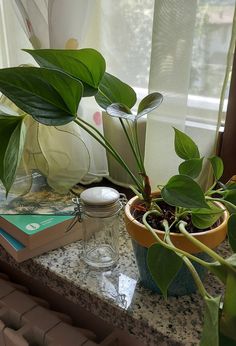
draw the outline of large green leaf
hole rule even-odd
[[[224,199],[230,202],[235,205],[236,205],[236,189],[229,189],[228,191],[228,189],[223,192]]]
[[[95,98],[97,102],[102,108],[106,110],[108,106],[114,103],[120,103],[128,107],[128,108],[132,108],[136,102],[136,94],[134,90],[128,85],[124,83],[120,80],[112,75],[111,74],[105,73],[99,85],[99,91],[95,97]]]
[[[236,253],[236,214],[231,214],[231,215],[228,221],[228,237],[230,246],[234,253]]]
[[[216,180],[219,180],[223,173],[224,167],[223,162],[221,158],[217,156],[213,156],[208,159],[210,162],[212,166],[214,175]]]
[[[219,345],[219,310],[221,297],[220,296],[216,297],[206,297],[208,296],[204,297],[205,306],[204,315],[204,321],[202,334],[200,344],[200,346],[208,346],[212,345],[216,346]]]
[[[0,153],[0,178],[7,192],[8,193],[14,181],[18,165],[21,158],[24,145],[25,137],[25,127],[23,121],[23,117],[0,114],[0,136],[1,140]]]
[[[224,299],[223,310],[221,315],[220,326],[221,333],[226,336],[232,339],[236,342],[236,301],[235,297],[236,281],[236,273],[231,271],[228,271],[227,279],[226,283]]]
[[[47,125],[62,125],[68,123],[73,120],[76,116],[78,106],[83,93],[83,86],[80,82],[69,76],[59,71],[42,68],[26,67],[18,67],[14,68],[0,69],[0,90],[4,94],[20,108],[27,113],[33,116],[37,121]]]
[[[207,264],[207,268],[215,275],[226,285],[228,273],[228,267],[223,264],[223,265],[218,262],[212,262]],[[234,252],[234,254],[227,258],[226,261],[235,270],[235,274],[233,275],[236,275],[236,255]]]
[[[225,184],[225,186],[228,190],[235,189],[236,189],[236,175],[235,175],[233,176],[232,176],[230,180]]]
[[[137,119],[141,117],[146,114],[150,113],[151,112],[161,104],[163,100],[163,98],[162,94],[161,94],[157,92],[147,95],[145,98],[143,98],[139,104],[138,109],[138,113],[136,117]]]
[[[33,56],[33,57],[41,67],[58,69],[67,73],[77,79],[82,80],[84,87],[84,96],[91,96],[96,94],[98,90],[98,86],[105,72],[106,65],[103,56],[97,51],[93,49],[89,48],[84,48],[86,49],[74,50],[45,49],[33,50],[24,50],[27,52]]]
[[[224,335],[220,332],[219,335],[219,340],[220,344],[218,345],[223,346],[236,346],[236,341],[231,339],[232,338],[229,338]]]
[[[225,260],[232,266],[232,267],[236,269],[236,254],[235,253],[233,254],[229,257]]]
[[[200,229],[205,229],[211,227],[219,218],[223,213],[223,211],[222,209],[218,207],[213,203],[208,202],[209,209],[208,207],[208,209],[202,208],[204,209],[194,209],[192,212],[192,222],[194,226]]]
[[[175,128],[174,127],[175,135],[175,150],[177,155],[181,158],[185,160],[195,159],[196,158],[200,158],[200,156],[199,151],[197,146],[191,138],[187,135],[181,131]]]
[[[177,206],[187,208],[209,208],[208,204],[206,203],[205,198],[203,192],[201,188],[192,178],[185,175],[176,175],[170,178],[170,179],[161,191],[161,195],[165,202],[172,206]]]
[[[179,173],[182,174],[187,175],[193,178],[194,179],[198,177],[202,170],[203,158],[195,158],[197,159],[193,159],[187,160],[181,163],[179,167]]]
[[[182,265],[182,258],[177,255],[174,251],[169,250],[165,248],[159,244],[154,244],[148,249],[147,260],[148,267],[153,278],[157,285],[160,289],[165,298],[167,295],[168,288],[171,283],[178,272]]]
[[[212,262],[207,264],[207,267],[209,271],[219,278],[220,281],[225,284],[227,279],[227,267],[223,265],[218,262]]]
[[[135,116],[132,113],[130,109],[126,106],[118,103],[114,103],[107,107],[106,111],[110,116],[119,118],[124,119],[128,119],[133,121],[135,120]]]

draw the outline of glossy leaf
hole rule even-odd
[[[163,95],[157,92],[156,92],[148,95],[144,98],[141,101],[138,107],[138,113],[136,117],[137,119],[141,117],[146,114],[150,113],[151,112],[161,104],[163,100]]]
[[[187,160],[181,163],[179,167],[179,173],[185,175],[187,175],[193,178],[194,179],[198,177],[202,170],[203,158],[198,158],[200,159],[193,159]]]
[[[0,91],[16,104],[20,109],[33,116],[34,119],[41,123],[48,125],[62,125],[68,123],[73,120],[76,116],[78,106],[83,93],[83,87],[81,83],[73,78],[59,71],[41,68],[27,67],[19,67],[15,68],[0,69]]]
[[[193,225],[197,228],[201,229],[205,229],[211,227],[219,218],[223,213],[223,210],[212,203],[207,202],[209,207],[208,209],[196,209],[192,211],[192,217],[191,217]]]
[[[104,59],[102,55],[97,51],[93,49],[89,48],[76,50],[54,49],[24,50],[32,56],[41,67],[58,69],[66,73],[83,82],[84,88],[84,96],[91,96],[96,94],[98,90],[98,86],[105,72],[106,64]]]
[[[118,103],[114,103],[107,107],[106,111],[110,116],[124,119],[128,119],[133,121],[135,120],[135,116],[134,116],[129,108],[124,105]]]
[[[208,159],[209,160],[211,164],[213,169],[213,173],[215,177],[216,180],[219,180],[221,177],[223,173],[224,167],[223,162],[221,158],[217,156],[213,156]]]
[[[148,267],[153,278],[155,282],[160,289],[165,298],[167,296],[168,287],[171,283],[178,272],[182,265],[182,259],[174,252],[165,248],[159,244],[154,244],[148,249],[147,260]]]
[[[224,335],[220,332],[219,335],[220,346],[236,346],[236,341],[231,339],[232,338],[229,338]]]
[[[187,135],[181,131],[175,128],[174,127],[175,135],[175,150],[177,155],[181,158],[185,160],[195,159],[196,158],[200,158],[200,156],[199,151],[197,146],[191,138]]]
[[[220,281],[225,284],[227,279],[227,268],[223,265],[218,262],[212,262],[207,264],[207,267],[209,271],[219,278]]]
[[[228,221],[228,238],[230,246],[234,253],[236,253],[236,214],[231,214],[231,215]]]
[[[236,303],[235,294],[236,280],[236,276],[235,272],[228,271],[224,297],[223,310],[221,315],[220,326],[221,333],[226,336],[232,339],[236,342],[236,332],[235,334],[236,326]]]
[[[220,296],[216,297],[209,297],[205,296],[204,299],[205,306],[204,313],[204,321],[202,334],[200,344],[200,346],[202,346],[219,345],[219,314],[220,302],[221,298]]]
[[[107,73],[105,73],[99,85],[99,91],[96,95],[95,98],[97,102],[102,108],[106,110],[108,106],[114,103],[120,103],[131,109],[134,105],[136,102],[136,94],[134,90],[128,85],[124,83],[120,80],[112,75]]]
[[[227,189],[230,190],[236,190],[236,183],[231,183],[230,185],[226,185]]]
[[[18,165],[21,158],[24,145],[25,137],[25,128],[22,117],[18,116],[5,115],[1,114],[0,117],[0,136],[1,140],[0,153],[0,178],[5,188],[7,193],[8,193],[14,181]]]
[[[234,254],[227,258],[226,260],[229,264],[235,268],[236,268],[236,255],[234,252]]]
[[[176,175],[171,178],[161,191],[161,195],[165,202],[173,206],[177,206],[187,208],[209,208],[206,202],[205,203],[205,198],[200,186],[191,178],[185,175]]]
[[[236,175],[235,175],[230,178],[230,179],[225,185],[228,190],[235,189],[236,189]]]
[[[226,189],[228,190],[224,191],[223,195],[225,200],[229,201],[230,202],[235,205],[236,205],[236,189],[229,189],[231,190]]]

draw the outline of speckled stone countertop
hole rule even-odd
[[[1,246],[0,259],[15,268],[32,277],[73,302],[79,304],[92,313],[113,325],[134,334],[145,344],[149,346],[184,345],[198,345],[202,327],[202,301],[198,294],[176,298],[171,297],[166,301],[160,296],[141,287],[138,281],[138,273],[130,241],[122,223],[120,233],[120,258],[117,266],[110,270],[102,272],[91,269],[81,260],[82,240],[18,264]],[[53,210],[52,200],[57,201],[56,210],[62,200],[68,210],[72,208],[70,195],[62,198],[47,191],[40,191],[40,202],[44,200],[48,207]],[[36,207],[38,200],[35,194],[30,194],[27,199],[13,199],[8,205],[8,211],[14,209],[26,211],[24,206],[28,205],[28,209],[33,208],[32,203]],[[221,290],[220,285],[212,277],[208,276],[206,287],[211,293],[218,294]],[[226,253],[228,248],[224,244],[221,250]],[[0,206],[5,210],[2,201]]]

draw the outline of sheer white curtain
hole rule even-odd
[[[23,160],[20,168],[28,173],[34,169],[40,170],[47,178],[49,185],[59,192],[64,192],[78,182],[84,180],[90,182],[95,179],[101,179],[101,176],[108,174],[107,170],[105,153],[102,148],[98,148],[97,144],[92,139],[85,135],[81,134],[79,127],[74,124],[67,124],[66,126],[54,127],[48,127],[37,123],[31,117],[27,117],[26,123],[28,130]],[[58,6],[60,2],[37,0],[18,0],[6,1],[2,0],[1,15],[5,36],[1,44],[2,60],[2,67],[15,66],[24,63],[36,64],[26,53],[21,52],[20,48],[77,48],[79,40],[73,39],[73,33],[80,37],[81,28],[83,28],[83,15],[81,16],[80,27],[72,25],[77,22],[79,16],[75,15],[72,22],[70,17],[77,9],[75,8],[76,2],[70,8],[70,12],[63,11],[63,7]],[[95,119],[97,127],[102,129],[100,118],[101,114],[96,113],[97,108],[95,107],[91,116]],[[18,111],[5,97],[1,97],[1,104],[13,108]],[[59,25],[58,18],[64,19],[65,25],[59,29]],[[81,14],[86,10],[87,6],[84,1],[85,6]],[[90,114],[88,111],[83,108],[83,112]]]
[[[173,126],[183,130],[195,140],[204,156],[214,155],[215,146],[222,115],[219,111],[222,89],[225,77],[226,69],[231,67],[233,50],[229,50],[234,13],[235,1],[227,0],[160,0],[155,2],[154,19],[152,43],[152,57],[149,86],[151,90],[160,90],[164,95],[163,105],[155,112],[149,116],[147,121],[146,148],[146,165],[152,181],[153,186],[164,183],[172,174],[176,174],[177,159],[173,153]],[[208,173],[199,178],[202,184],[207,184]],[[232,41],[235,46],[235,32]]]
[[[107,62],[107,71],[115,75],[135,88],[140,99],[150,91],[156,90],[164,94],[164,101],[160,108],[140,123],[140,137],[144,148],[146,123],[147,125],[145,151],[145,160],[153,185],[164,182],[171,174],[176,173],[176,161],[174,153],[172,125],[184,130],[195,139],[204,155],[208,155],[213,150],[217,128],[218,110],[225,71],[235,4],[235,0],[145,0],[141,1],[133,0],[86,0],[1,0],[1,27],[4,33],[1,37],[1,63],[9,66],[30,62],[30,58],[24,53],[20,52],[20,48],[27,47],[31,44],[37,48],[74,48],[93,47],[103,54]],[[108,174],[108,167],[111,179],[122,184],[129,184],[129,179],[114,161],[108,156],[108,166],[104,150],[86,134],[76,133],[79,140],[82,159],[73,168],[75,174],[70,176],[74,179],[76,170],[82,166],[84,174],[87,168],[90,173],[82,178],[82,174],[78,174],[78,179],[88,182]],[[90,97],[82,102],[78,114],[85,117],[103,131],[103,125],[105,133],[133,166],[122,133],[114,120],[104,116],[103,123],[101,112]],[[90,166],[86,168],[88,151],[90,155]],[[4,57],[3,43],[7,49],[8,57]],[[71,150],[67,149],[70,156],[76,143],[72,143]],[[51,177],[55,176],[59,180],[55,170],[51,170]],[[48,163],[54,156],[44,162],[48,169]],[[14,16],[12,4],[18,16]]]

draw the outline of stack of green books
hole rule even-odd
[[[34,215],[30,214],[26,215],[20,214],[0,214],[0,243],[10,255],[12,255],[17,262],[20,262],[70,243],[82,239],[82,232],[78,222],[74,223],[74,216],[50,215],[46,214],[42,215]]]

